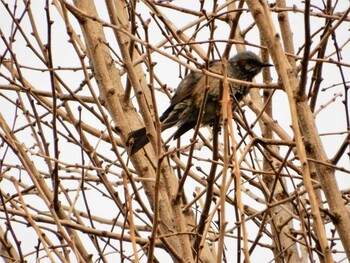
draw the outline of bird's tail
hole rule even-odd
[[[130,132],[127,139],[126,146],[128,147],[128,151],[130,155],[133,155],[134,154],[142,148],[148,143],[149,143],[149,139],[147,135],[146,134],[146,129],[144,126],[143,128]]]

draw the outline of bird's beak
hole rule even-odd
[[[265,63],[263,63],[262,67],[269,67],[273,66],[273,64]]]

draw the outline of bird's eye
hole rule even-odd
[[[250,64],[248,60],[242,59],[243,60],[238,60],[237,63],[239,67],[243,70],[249,70]]]
[[[253,70],[254,66],[254,62],[253,64],[252,61],[248,60],[241,60],[237,62],[239,63],[238,64],[241,69],[241,70],[245,71],[249,71]]]

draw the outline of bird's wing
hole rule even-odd
[[[171,100],[171,106],[174,106],[185,99],[191,96],[193,90],[196,85],[199,81],[202,76],[204,76],[200,73],[196,73],[192,72],[186,76],[180,83],[177,89],[175,94]]]
[[[182,80],[178,86],[175,94],[171,100],[171,102],[170,106],[174,106],[185,99],[191,96],[193,92],[193,89],[195,89],[197,84],[199,83],[201,78],[203,77],[203,73],[191,72]],[[220,60],[213,60],[209,62],[209,69],[214,68],[216,71],[216,66],[218,65],[214,64]]]
[[[185,101],[186,100],[191,97],[192,91],[203,75],[200,73],[194,73],[192,72],[186,76],[180,83],[177,89],[175,94],[172,98],[170,102],[170,104],[166,111],[164,112],[160,118],[161,123],[162,122],[166,119],[167,119],[176,106],[178,104]]]

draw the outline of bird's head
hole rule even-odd
[[[248,51],[246,52],[241,52],[229,59],[229,72],[235,78],[249,81],[253,79],[262,69],[262,68],[267,67],[274,66],[271,64],[262,62],[259,56],[258,57],[255,53]]]

